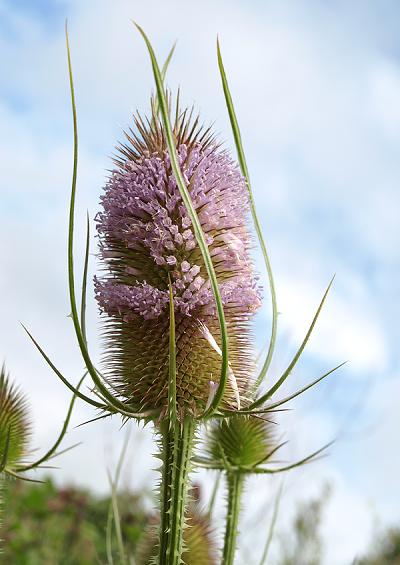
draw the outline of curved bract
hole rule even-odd
[[[67,432],[76,398],[75,393],[70,402],[64,423],[56,440],[44,455],[33,461],[27,461],[32,426],[29,416],[28,404],[25,395],[12,383],[3,365],[0,374],[0,473],[4,473],[19,479],[33,481],[25,476],[20,474],[37,468],[50,459],[75,447],[75,445],[61,451],[57,451]],[[84,378],[83,376],[76,387],[78,392]]]

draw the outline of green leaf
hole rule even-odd
[[[88,371],[99,392],[104,396],[110,406],[117,411],[129,412],[123,402],[112,395],[108,389],[102,382],[93,364],[88,351],[86,341],[86,337],[83,333],[79,320],[75,292],[74,265],[73,249],[74,245],[74,223],[78,160],[78,139],[77,116],[71,57],[67,23],[65,29],[69,79],[73,122],[73,166],[71,190],[69,216],[68,241],[68,282],[71,311],[71,315],[78,343]]]
[[[286,403],[291,400],[300,395],[317,384],[331,374],[336,371],[348,362],[347,361],[340,364],[313,381],[304,387],[300,389],[294,393],[284,398],[283,399],[272,404],[267,407],[268,410],[272,410]]]
[[[224,94],[236,147],[239,162],[242,173],[246,180],[248,189],[250,206],[254,224],[257,235],[262,252],[268,276],[271,295],[272,315],[272,323],[270,340],[267,355],[264,363],[256,382],[255,389],[257,389],[263,380],[267,372],[271,362],[275,347],[277,331],[278,312],[277,307],[276,293],[272,269],[269,257],[258,218],[254,199],[251,187],[250,178],[242,142],[241,135],[232,99],[222,58],[219,41],[217,38],[217,50],[218,62]]]
[[[173,291],[171,281],[169,276],[169,314],[170,318],[169,331],[169,372],[168,395],[168,418],[170,429],[175,429],[177,421],[177,411],[176,382],[176,347],[175,324],[175,319],[173,295]]]
[[[27,328],[22,324],[21,324],[23,328],[36,347],[47,363],[62,382],[77,396],[86,402],[97,408],[105,409],[108,407],[104,404],[98,403],[98,402],[85,395],[75,388],[62,374],[52,362]]]
[[[86,239],[86,243],[84,263],[83,277],[82,284],[81,307],[81,324],[82,334],[85,342],[87,345],[86,330],[86,305],[87,283],[88,261],[89,257],[90,237],[90,232],[89,215],[87,212],[87,222]]]
[[[203,257],[216,303],[221,333],[221,340],[222,360],[221,375],[218,388],[209,408],[205,412],[203,416],[210,416],[217,408],[224,394],[228,376],[228,338],[225,317],[216,274],[200,222],[193,204],[179,165],[176,147],[169,116],[169,111],[164,89],[162,76],[151,44],[147,36],[141,27],[137,23],[133,22],[145,41],[151,60],[160,108],[161,115],[172,168],[183,201],[193,225],[195,236]]]
[[[71,417],[75,401],[77,396],[74,392],[67,413],[67,415],[60,433],[57,439],[51,448],[39,459],[33,463],[23,466],[16,468],[17,472],[24,472],[35,468],[40,466],[44,462],[54,457],[57,449],[61,443],[67,432],[68,427]],[[76,389],[78,392],[86,375],[86,372],[77,385]]]
[[[274,474],[291,470],[298,467],[316,460],[319,459],[320,454],[327,450],[335,441],[330,442],[308,456],[292,464],[279,468],[273,469],[269,469],[257,468],[253,470],[254,473],[259,474]]]
[[[251,410],[261,405],[269,399],[282,385],[291,373],[298,361],[310,337],[315,325],[326,299],[334,279],[333,276],[325,292],[314,317],[304,339],[287,368],[279,379],[268,391],[249,406],[247,410]]]
[[[161,75],[164,82],[167,71],[169,65],[175,50],[176,46],[176,42],[175,42],[172,47],[165,61],[161,71]],[[153,120],[155,120],[159,113],[159,103],[157,95],[153,100],[152,105]]]

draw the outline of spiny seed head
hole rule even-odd
[[[10,381],[9,377],[3,364],[0,374],[0,465],[4,460],[5,466],[5,470],[12,470],[17,466],[23,462],[28,451],[28,446],[31,433],[31,424],[29,417],[26,398],[21,393]]]
[[[258,417],[239,415],[235,415],[229,418],[219,421],[213,424],[208,434],[206,442],[206,450],[213,463],[217,463],[224,467],[228,464],[229,466],[239,468],[248,468],[267,461],[268,457],[277,445],[273,424]]]
[[[161,123],[155,116],[146,122],[138,116],[135,120],[137,130],[127,135],[128,143],[121,147],[116,169],[112,173],[101,199],[102,210],[96,217],[100,243],[100,257],[106,274],[95,280],[96,296],[105,320],[106,353],[104,374],[127,403],[143,410],[158,407],[165,411],[168,393],[169,312],[169,277],[172,285],[175,314],[177,362],[177,403],[181,410],[188,410],[195,415],[203,411],[215,383],[220,377],[221,358],[219,325],[214,298],[203,258],[195,237],[191,220],[183,202],[172,170]],[[228,328],[230,363],[230,377],[224,400],[225,405],[236,406],[240,403],[239,394],[245,400],[253,367],[254,356],[251,343],[250,324],[253,314],[260,305],[260,294],[249,253],[251,241],[247,228],[249,203],[246,183],[238,168],[226,151],[218,146],[208,130],[204,131],[187,113],[177,111],[173,128],[180,166],[207,242],[217,276]]]
[[[182,562],[186,565],[216,565],[217,561],[216,554],[216,546],[209,520],[206,516],[201,514],[196,508],[191,508],[188,512],[185,527],[183,533],[183,543]],[[155,519],[148,526],[139,544],[135,559],[136,565],[147,565],[157,562],[158,550],[158,525]]]

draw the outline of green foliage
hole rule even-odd
[[[360,559],[355,561],[355,565],[400,565],[400,528],[390,528],[376,539],[371,546],[371,550],[367,555]]]
[[[6,484],[5,501],[6,511],[0,537],[4,539],[3,562],[18,565],[90,565],[107,562],[105,533],[109,508],[109,498],[97,498],[84,490],[72,488],[58,489],[50,479],[40,485],[11,480]],[[131,493],[120,493],[119,502],[122,531],[128,554],[133,554],[140,539],[147,520],[147,515],[144,509],[142,499]]]

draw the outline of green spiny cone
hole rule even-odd
[[[206,446],[206,450],[212,462],[220,465],[222,469],[227,466],[245,470],[267,460],[269,456],[273,452],[277,445],[274,431],[271,423],[266,421],[261,418],[252,416],[235,415],[213,424],[208,435]]]
[[[0,463],[5,471],[14,469],[23,462],[28,452],[28,448],[31,432],[31,424],[29,417],[26,398],[10,381],[9,377],[3,365],[0,375]]]

